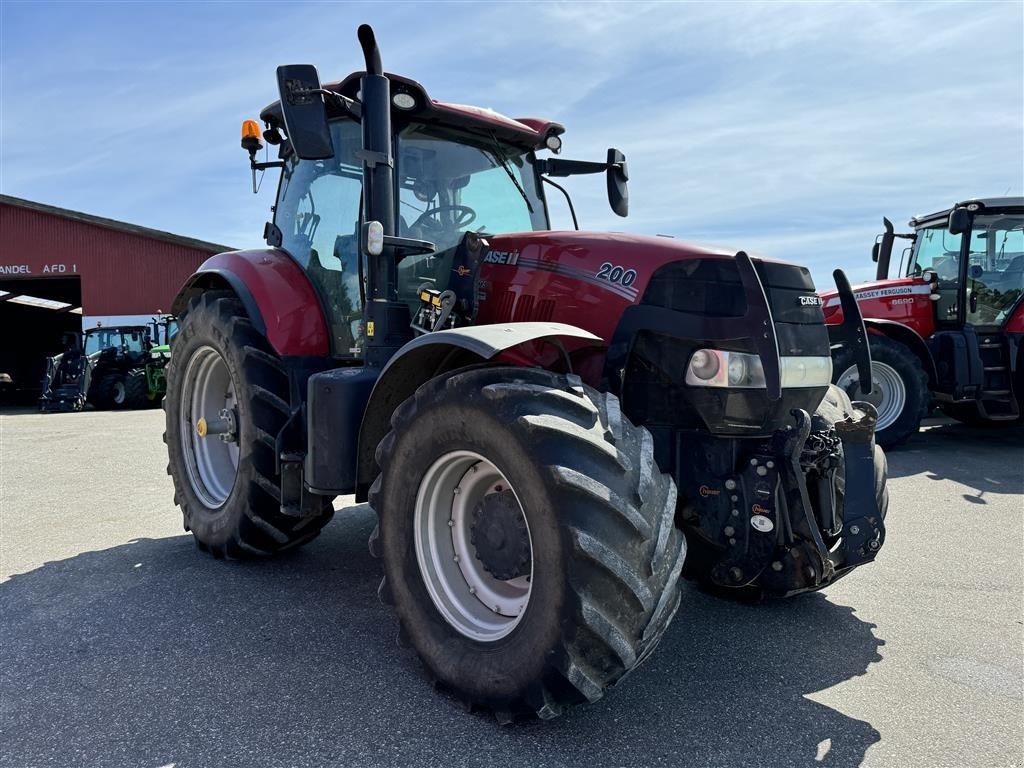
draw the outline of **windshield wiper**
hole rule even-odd
[[[510,166],[508,160],[495,136],[491,133],[491,138],[495,149],[494,153],[491,153],[495,160],[497,160],[505,171],[526,203],[529,212],[533,215],[534,209],[527,194],[516,177]]]

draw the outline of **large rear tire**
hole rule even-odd
[[[870,339],[873,391],[868,397],[859,392],[859,380],[853,353],[845,348],[836,356],[834,367],[834,382],[854,400],[868,400],[878,410],[878,422],[876,426],[876,442],[884,448],[896,446],[918,431],[922,420],[927,414],[931,399],[927,374],[919,358],[907,346],[883,336],[872,335]]]
[[[467,370],[429,381],[394,412],[391,431],[376,449],[381,473],[371,488],[370,501],[380,519],[378,548],[386,566],[380,596],[394,605],[404,634],[434,679],[469,704],[492,709],[501,721],[523,713],[551,719],[577,703],[597,700],[652,652],[679,606],[678,579],[685,553],[685,540],[673,524],[677,488],[654,462],[652,436],[623,417],[617,399],[582,385],[578,378],[535,369],[496,367]]]
[[[266,556],[301,545],[315,538],[334,513],[329,499],[324,497],[316,514],[302,518],[281,514],[280,478],[276,471],[275,438],[289,416],[287,375],[283,365],[261,334],[255,331],[240,301],[227,292],[207,292],[194,299],[181,317],[173,355],[167,370],[168,387],[164,402],[169,463],[167,470],[174,482],[175,502],[181,509],[186,530],[191,530],[199,547],[218,557]],[[230,425],[232,438],[225,440],[211,432],[209,426],[197,431],[198,419]],[[221,410],[229,414],[222,420]]]

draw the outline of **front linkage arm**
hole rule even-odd
[[[833,271],[844,319],[841,324],[828,326],[831,342],[848,346],[853,352],[857,367],[860,383],[860,394],[866,394],[872,392],[871,354],[863,318],[849,282],[841,268]]]

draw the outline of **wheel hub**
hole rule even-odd
[[[851,366],[838,377],[837,384],[848,393],[853,400],[864,400],[874,406],[878,414],[876,430],[881,431],[895,422],[903,412],[907,401],[907,389],[900,374],[888,364],[873,359],[872,364],[873,387],[871,392],[866,394],[860,391],[858,374],[856,366]]]
[[[485,570],[497,579],[505,581],[529,574],[530,570],[530,543],[526,524],[514,494],[508,489],[488,494],[473,510],[470,537],[477,558]]]
[[[194,351],[186,363],[179,405],[180,434],[186,472],[192,489],[203,505],[210,509],[217,509],[225,503],[230,495],[237,475],[240,453],[238,438],[238,402],[228,366],[219,352],[209,346],[203,346]],[[207,418],[207,414],[218,414],[218,418]],[[208,439],[217,434],[220,440]]]
[[[463,635],[482,642],[493,642],[507,635],[518,625],[530,601],[533,577],[532,542],[528,522],[514,488],[497,467],[481,455],[466,450],[456,450],[439,457],[422,477],[416,498],[414,518],[416,556],[424,584],[434,605],[448,624]]]

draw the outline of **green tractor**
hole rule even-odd
[[[178,329],[176,319],[171,315],[158,315],[153,318],[150,324],[151,341],[152,345],[149,351],[145,366],[145,376],[147,391],[147,398],[150,405],[158,406],[167,392],[166,367],[170,359],[170,344]]]

